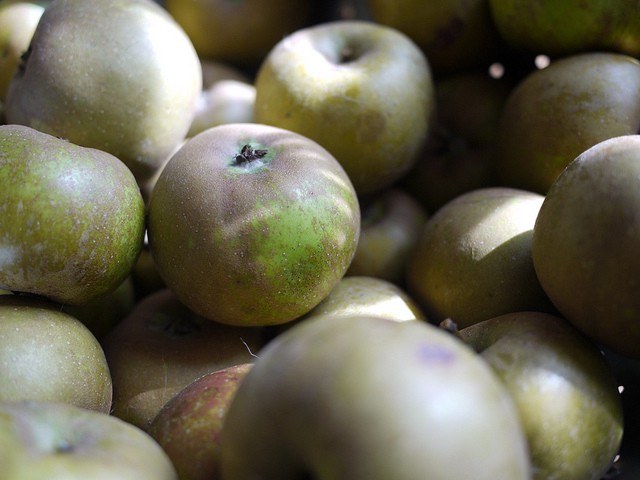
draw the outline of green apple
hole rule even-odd
[[[370,276],[380,278],[401,285],[404,281],[406,265],[411,252],[416,244],[427,218],[427,213],[420,203],[411,195],[399,188],[391,188],[372,199],[369,203],[362,206],[361,221],[361,230],[358,245],[353,259],[347,271],[346,275]]]
[[[459,333],[460,338],[473,347],[490,364],[507,387],[517,406],[527,437],[535,480],[600,480],[609,469],[620,447],[624,429],[622,404],[613,370],[597,346],[563,318],[541,312],[516,312],[492,318],[462,329]]]
[[[635,56],[640,55],[640,26],[636,20],[636,15],[640,4],[638,0],[619,2],[608,0],[570,0],[533,2],[529,0],[489,0],[490,10],[495,26],[508,44],[515,48],[541,54],[564,56],[586,51],[613,51]]]
[[[151,194],[148,211],[148,234],[151,251],[161,277],[187,307],[206,318],[229,325],[252,326],[285,323],[306,313],[323,299],[344,275],[356,250],[360,228],[360,210],[355,190],[340,163],[324,148],[312,140],[294,132],[261,124],[226,124],[208,129],[189,140],[171,159],[163,169]]]
[[[212,372],[197,379],[185,387],[170,400],[165,405],[151,423],[148,432],[166,452],[176,469],[181,480],[211,480],[220,478],[220,448],[222,428],[227,411],[240,384],[252,367],[252,363],[243,363]]]
[[[0,462],[3,480],[113,480],[178,480],[177,474],[167,455],[151,437],[137,428],[105,413],[92,411],[62,403],[25,401],[17,403],[0,403]]]
[[[552,307],[536,276],[531,255],[533,228],[544,197],[536,193],[504,187],[487,187],[462,194],[444,205],[428,220],[408,263],[407,272],[407,288],[433,321],[438,322],[451,317],[461,328],[498,315],[523,310],[551,311]]]
[[[312,5],[311,1],[285,0],[165,0],[165,7],[188,34],[200,56],[244,67],[254,67],[260,63],[269,50],[274,45],[284,36],[307,25],[311,21]]]
[[[79,320],[61,311],[60,306],[37,297],[22,295],[0,295],[0,402],[12,402],[24,400],[57,401],[108,413],[112,404],[112,380],[105,355],[99,342]]]
[[[19,125],[2,125],[0,129],[0,250],[0,288],[12,291],[37,294],[65,304],[83,304],[115,290],[131,272],[142,247],[145,224],[144,203],[135,178],[130,171],[119,159],[104,151],[82,147],[31,128]]]
[[[316,141],[332,153],[344,167],[360,196],[373,195],[401,178],[416,161],[430,129],[434,110],[434,95],[430,67],[424,54],[407,36],[392,28],[371,22],[352,20],[344,20],[318,24],[298,31],[282,39],[265,58],[256,76],[255,120],[259,122],[295,131]]]
[[[6,95],[11,79],[18,69],[23,54],[27,51],[37,25],[44,11],[50,0],[1,0],[0,5],[0,104],[6,100]]]
[[[374,317],[352,317],[347,320],[336,315],[300,323],[269,342],[240,385],[230,406],[222,430],[221,463],[222,478],[241,480],[249,479],[278,480],[309,478],[320,480],[340,479],[395,480],[434,478],[441,480],[471,478],[475,480],[506,478],[513,480],[531,478],[527,444],[514,404],[506,388],[484,360],[462,342],[437,327],[424,322],[396,322]]]
[[[112,414],[145,430],[167,401],[195,379],[210,372],[238,364],[253,362],[256,355],[267,341],[267,336],[263,329],[232,327],[212,322],[195,314],[183,305],[169,289],[161,289],[139,301],[132,312],[113,328],[101,341],[110,370],[113,383],[113,403]]]
[[[640,62],[629,56],[607,52],[591,52],[567,57],[554,61],[546,68],[534,71],[525,77],[514,87],[503,109],[496,134],[496,168],[499,179],[504,184],[545,194],[555,179],[572,160],[586,149],[605,139],[638,132],[640,128]]]
[[[201,89],[202,73],[199,59],[187,35],[163,8],[151,0],[54,0],[44,12],[33,36],[29,51],[9,87],[6,105],[6,119],[8,123],[23,124],[83,146],[97,148],[111,153],[128,165],[139,180],[147,178],[160,166],[183,140],[189,128]]]
[[[393,27],[407,34],[425,53],[430,62],[435,73],[439,75],[453,72],[468,71],[480,67],[488,67],[492,61],[496,60],[495,55],[502,42],[493,22],[488,0],[446,0],[432,1],[410,0],[369,0],[373,21]]]
[[[625,135],[603,141],[586,150],[568,165],[551,187],[542,205],[533,231],[532,246],[533,263],[540,283],[561,314],[597,342],[619,353],[640,358],[640,298],[638,294],[640,277],[640,164],[640,135]]]

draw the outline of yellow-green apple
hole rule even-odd
[[[148,234],[151,251],[161,277],[187,307],[206,318],[229,325],[252,326],[285,323],[306,313],[323,299],[344,275],[356,250],[360,228],[359,202],[353,186],[341,165],[325,148],[307,137],[284,129],[260,124],[225,124],[207,130],[190,139],[166,164],[153,189],[148,208]]]
[[[409,256],[417,241],[427,219],[427,213],[421,204],[411,195],[399,188],[391,188],[372,199],[361,207],[361,229],[358,245],[353,259],[347,271],[346,275],[370,276],[380,278],[400,285],[404,283],[406,264]]]
[[[0,462],[3,480],[112,480],[178,480],[177,474],[167,455],[151,437],[136,427],[106,413],[93,411],[64,403],[25,401],[23,402],[0,402]]]
[[[243,69],[229,63],[209,58],[204,58],[200,57],[200,61],[202,72],[202,89],[206,90],[219,81],[224,80],[235,80],[250,83],[253,81],[251,76]]]
[[[112,403],[112,380],[105,355],[99,342],[79,320],[63,312],[58,304],[27,295],[0,295],[0,402],[13,402],[23,400],[35,400],[63,402],[85,408],[108,413]]]
[[[489,0],[490,11],[496,28],[508,44],[517,49],[540,54],[563,56],[588,51],[614,51],[634,56],[640,55],[640,26],[636,20],[636,15],[640,4],[638,0],[619,2],[607,0],[564,0],[559,2],[549,1],[532,2],[528,0]]]
[[[26,126],[4,124],[0,129],[0,236],[0,288],[12,291],[41,295],[65,304],[82,304],[115,290],[131,272],[142,247],[145,225],[144,203],[136,180],[129,169],[117,158],[104,151],[83,147]]]
[[[110,370],[113,383],[113,403],[112,414],[145,430],[166,402],[192,381],[210,372],[242,363],[251,363],[267,340],[267,336],[263,329],[232,327],[209,321],[195,314],[183,305],[169,289],[162,289],[139,301],[132,312],[113,328],[101,341]]]
[[[166,452],[173,464],[181,480],[214,480],[220,478],[220,454],[221,432],[227,411],[240,384],[252,366],[251,362],[232,366],[203,375],[185,387],[166,403],[151,423],[148,432]]]
[[[9,84],[21,61],[21,57],[27,50],[31,41],[33,34],[46,6],[50,3],[50,0],[1,0],[0,5],[0,104],[5,101]]]
[[[516,404],[527,436],[535,480],[600,480],[609,469],[620,447],[624,429],[622,404],[614,372],[597,345],[585,336],[562,317],[538,312],[516,312],[492,318],[462,329],[459,333],[460,338],[474,348],[492,367],[505,384]]]
[[[189,128],[201,89],[202,73],[198,57],[187,35],[163,8],[151,0],[53,0],[43,14],[34,34],[29,50],[8,88],[5,115],[8,123],[24,124],[80,145],[97,148],[113,154],[127,164],[140,181],[151,175],[183,140]]]
[[[496,134],[496,168],[499,179],[505,185],[534,191],[545,194],[555,179],[572,160],[586,149],[605,139],[617,136],[637,133],[640,129],[640,61],[629,56],[607,52],[591,52],[565,57],[552,62],[548,67],[531,72],[514,87],[503,109]]]
[[[496,29],[492,19],[488,0],[451,0],[429,1],[403,0],[369,0],[370,8],[373,20],[379,23],[393,27],[407,34],[424,51],[432,66],[434,73],[439,75],[459,71],[467,71],[480,67],[488,67],[492,61],[496,61],[496,52],[502,46],[501,38]]]
[[[355,20],[339,20],[315,25],[295,32],[281,40],[264,59],[256,76],[255,121],[295,131],[316,141],[332,153],[344,167],[360,196],[372,195],[400,179],[415,162],[429,132],[435,107],[431,71],[426,56],[407,36],[393,28],[371,22]]]
[[[567,166],[551,187],[542,205],[533,231],[532,246],[533,265],[542,286],[561,314],[597,342],[619,353],[640,358],[640,217],[640,135],[624,135],[603,141],[586,150]]]
[[[504,77],[494,78],[486,71],[472,70],[440,77],[435,80],[436,116],[435,123],[422,154],[414,166],[401,182],[402,186],[431,213],[460,194],[480,188],[496,185],[497,181],[494,169],[494,155],[495,135],[502,110],[514,83],[511,79]]]
[[[462,194],[441,207],[427,222],[407,266],[407,289],[422,307],[431,320],[438,322],[451,317],[461,328],[498,315],[523,310],[552,311],[552,306],[536,277],[531,254],[531,247],[534,225],[544,197],[536,193],[504,187],[487,187]]]
[[[254,67],[260,63],[269,50],[274,45],[284,36],[307,25],[312,19],[312,3],[307,0],[165,0],[165,7],[188,34],[200,56],[248,68]]]
[[[416,321],[396,322],[374,317],[352,317],[347,319],[337,316],[320,318],[298,324],[274,339],[265,347],[240,385],[228,410],[222,431],[221,462],[222,478],[238,480],[261,478],[283,480],[304,478],[366,480],[436,478],[440,480],[470,478],[477,480],[505,478],[512,480],[530,479],[529,454],[522,426],[508,390],[484,360],[460,340],[431,324]]]

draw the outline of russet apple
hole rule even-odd
[[[256,76],[255,120],[259,122],[295,131],[316,141],[332,153],[343,166],[360,196],[372,195],[397,181],[415,162],[431,127],[434,109],[433,87],[430,66],[423,52],[405,35],[395,29],[371,22],[356,20],[337,20],[299,30],[281,40],[264,59]]]

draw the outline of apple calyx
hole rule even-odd
[[[186,336],[201,330],[202,326],[193,318],[180,316],[176,316],[161,314],[157,314],[148,324],[152,330],[161,332],[169,337]]]
[[[250,144],[245,144],[239,153],[235,155],[233,163],[230,165],[235,166],[245,166],[259,161],[261,165],[263,163],[262,159],[268,154],[268,150],[264,149],[254,149]]]

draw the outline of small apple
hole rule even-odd
[[[213,480],[219,478],[221,433],[226,413],[240,384],[253,365],[249,362],[232,366],[206,374],[190,383],[165,404],[149,426],[148,433],[155,439],[168,455],[182,480]]]
[[[148,234],[150,248],[159,273],[167,285],[188,308],[210,320],[231,325],[248,326],[281,324],[303,315],[321,301],[345,274],[356,249],[360,228],[360,210],[355,190],[344,170],[335,158],[319,144],[297,133],[261,124],[226,124],[208,129],[189,140],[171,159],[163,169],[153,189],[148,208]]]
[[[607,52],[591,52],[565,57],[554,61],[546,68],[533,71],[522,79],[512,90],[503,108],[496,134],[496,171],[499,181],[505,185],[546,194],[552,183],[568,164],[583,151],[601,141],[617,136],[637,133],[640,129],[640,61],[629,56]]]
[[[253,78],[244,70],[225,62],[209,58],[204,58],[200,57],[200,62],[202,70],[202,89],[207,90],[219,81],[226,80],[234,80],[247,83],[251,83]]]
[[[624,355],[640,358],[640,214],[640,135],[625,135],[603,141],[586,150],[570,163],[553,184],[543,202],[533,231],[532,246],[533,265],[544,290],[563,316],[598,343]]]
[[[362,206],[361,219],[361,229],[358,245],[353,259],[347,271],[346,275],[370,276],[380,278],[400,285],[404,283],[406,265],[409,257],[418,240],[428,216],[421,204],[411,195],[399,188],[392,188],[378,195],[368,203]]]
[[[139,181],[146,179],[160,166],[183,140],[189,128],[202,83],[202,73],[199,59],[188,37],[166,10],[152,0],[53,0],[44,12],[34,33],[30,47],[8,89],[5,115],[8,123],[23,124],[83,146],[96,148],[111,153],[127,164]]]
[[[113,415],[146,430],[163,405],[187,385],[199,377],[216,370],[242,363],[251,363],[267,341],[267,335],[262,329],[233,327],[210,321],[195,314],[178,301],[174,293],[165,288],[149,295],[137,303],[133,311],[112,329],[101,341],[110,369],[113,382]]]
[[[613,370],[596,344],[561,317],[539,312],[516,312],[492,318],[462,329],[459,333],[460,338],[474,348],[494,369],[513,397],[526,433],[532,460],[534,479],[581,480],[600,480],[611,466],[620,447],[624,429],[622,404]]]
[[[0,203],[2,210],[0,217],[0,288],[16,292],[37,294],[63,304],[80,305],[114,291],[131,272],[142,247],[145,227],[145,207],[137,182],[131,172],[119,159],[104,151],[79,146],[29,127],[18,125],[2,125],[0,129]]]
[[[103,412],[92,411],[62,403],[25,401],[21,402],[0,402],[0,462],[3,480],[112,480],[178,480],[177,474],[167,455],[151,437],[137,428]]]
[[[302,29],[282,39],[265,58],[256,76],[255,119],[259,122],[294,131],[313,139],[332,153],[343,166],[360,196],[373,195],[401,178],[416,161],[430,129],[434,110],[433,86],[430,68],[426,56],[408,37],[395,29],[371,22],[356,20],[337,20]]]
[[[99,342],[80,321],[61,310],[60,306],[38,297],[22,295],[0,295],[0,402],[13,402],[23,400],[34,400],[63,402],[86,408],[108,413],[112,404],[112,380],[106,358]]]
[[[502,187],[487,187],[462,194],[441,207],[427,222],[408,262],[407,273],[407,289],[435,323],[451,317],[461,328],[498,315],[523,310],[553,311],[553,307],[538,281],[531,256],[531,245],[534,225],[544,197],[537,193]]]
[[[479,480],[504,478],[514,480],[531,478],[527,445],[515,406],[506,388],[485,361],[462,342],[434,325],[418,321],[396,322],[374,317],[352,317],[347,320],[337,316],[319,318],[298,324],[274,339],[264,348],[236,392],[223,425],[221,451],[221,478],[237,480],[341,479],[360,480],[470,479]]]

